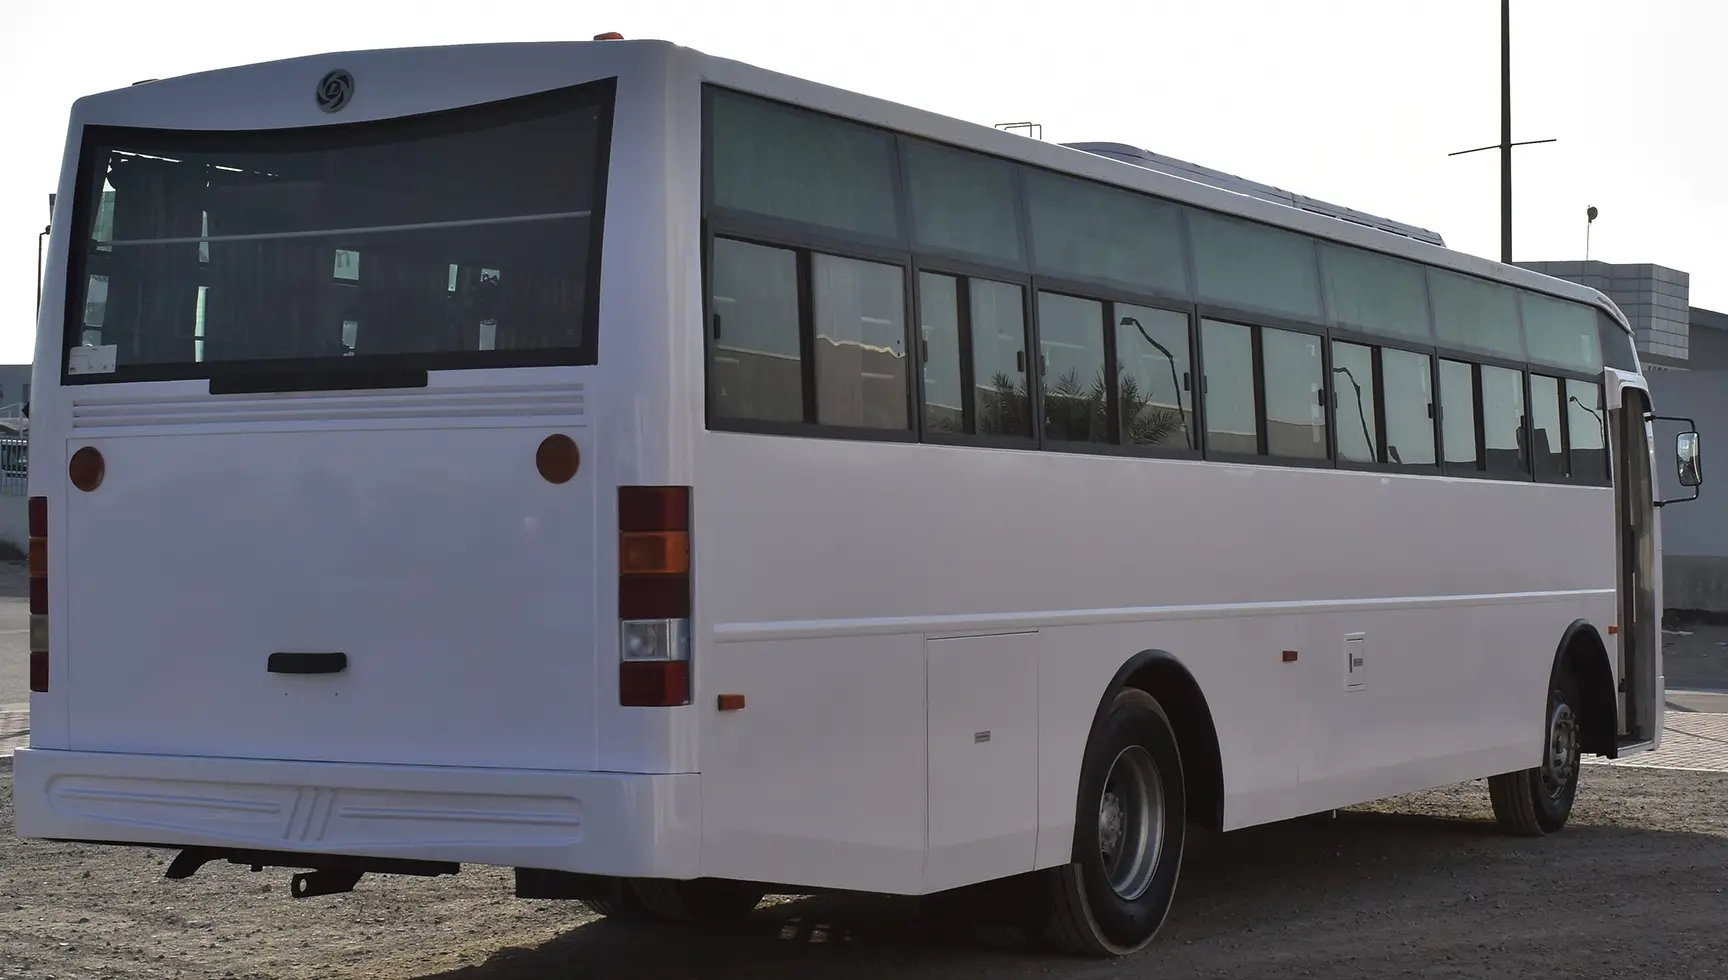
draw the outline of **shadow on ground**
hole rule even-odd
[[[1612,902],[1580,893],[1580,881],[1604,882],[1599,872],[1660,875],[1658,854],[1717,871],[1728,864],[1728,840],[1709,834],[1582,826],[1539,840],[1507,838],[1486,820],[1348,811],[1192,840],[1176,907],[1154,949],[1122,962],[1058,958],[1023,940],[949,932],[920,916],[915,900],[850,897],[806,898],[760,909],[742,925],[697,929],[600,921],[574,929],[536,947],[502,949],[480,965],[425,976],[430,980],[512,980],[603,975],[614,980],[674,976],[714,978],[939,978],[1030,976],[1205,975],[1370,977],[1405,971],[1454,976],[1498,976],[1526,954],[1541,957],[1551,975],[1597,975],[1609,955],[1631,952],[1614,940],[1644,916],[1643,901],[1604,883]],[[1686,900],[1701,922],[1728,917],[1728,907],[1715,880],[1706,901]],[[1630,888],[1674,889],[1672,881],[1623,882]]]

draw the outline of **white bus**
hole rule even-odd
[[[1651,411],[1625,317],[1599,293],[1385,229],[649,41],[599,41],[345,52],[172,78],[80,99],[71,113],[36,351],[32,437],[32,742],[14,761],[19,835],[180,848],[171,879],[213,860],[294,869],[295,897],[349,890],[364,873],[446,874],[467,863],[515,868],[519,896],[581,899],[609,915],[717,919],[744,914],[766,893],[848,890],[915,896],[995,895],[1062,949],[1112,956],[1149,943],[1172,903],[1188,826],[1230,830],[1486,776],[1500,822],[1518,834],[1552,833],[1568,820],[1582,755],[1621,756],[1657,745],[1663,713]],[[1679,447],[1695,486],[1697,435]]]

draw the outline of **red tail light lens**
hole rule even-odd
[[[677,619],[689,618],[691,612],[688,579],[687,575],[621,575],[619,585],[619,619],[624,620]]]
[[[688,661],[670,661],[666,662],[626,662],[620,664],[620,703],[624,706],[662,707],[683,705],[689,703],[690,678]]]
[[[655,532],[688,531],[690,527],[690,488],[678,486],[620,486],[619,497],[619,532]]]
[[[622,706],[663,707],[684,705],[691,702],[689,621],[692,609],[690,542],[691,509],[690,488],[677,486],[634,486],[619,489],[618,583],[620,632],[619,696]]]
[[[48,565],[48,510],[46,497],[31,497],[28,502],[28,522],[29,526],[28,555],[29,632],[30,640],[29,675],[30,691],[43,694],[49,690]]]

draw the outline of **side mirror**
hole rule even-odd
[[[1701,466],[1701,449],[1699,435],[1696,431],[1689,431],[1678,434],[1676,441],[1676,450],[1679,484],[1687,488],[1695,488],[1701,485],[1703,481]]]
[[[1644,416],[1648,422],[1665,421],[1682,423],[1685,427],[1676,437],[1676,457],[1678,480],[1682,487],[1692,491],[1691,496],[1666,499],[1658,499],[1653,502],[1657,508],[1674,503],[1687,502],[1698,499],[1702,479],[1700,438],[1694,420],[1681,417],[1657,416],[1652,414]]]

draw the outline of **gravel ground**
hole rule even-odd
[[[1487,822],[1488,800],[1479,782],[1394,800],[1368,808],[1199,839],[1191,849],[1175,911],[1157,946],[1123,961],[1072,961],[1013,946],[942,935],[921,924],[907,901],[855,898],[781,899],[739,926],[717,930],[628,927],[586,916],[576,904],[512,900],[508,871],[476,868],[438,880],[367,878],[352,895],[294,902],[286,893],[287,873],[211,865],[187,882],[161,878],[169,853],[0,839],[0,978],[433,978],[487,980],[603,976],[611,980],[672,977],[749,978],[753,980],[1090,977],[1327,977],[1342,980],[1395,977],[1722,977],[1728,918],[1728,774],[1625,770],[1587,766],[1574,824],[1558,836],[1535,841],[1502,837]],[[10,760],[0,760],[0,828],[11,824]]]

